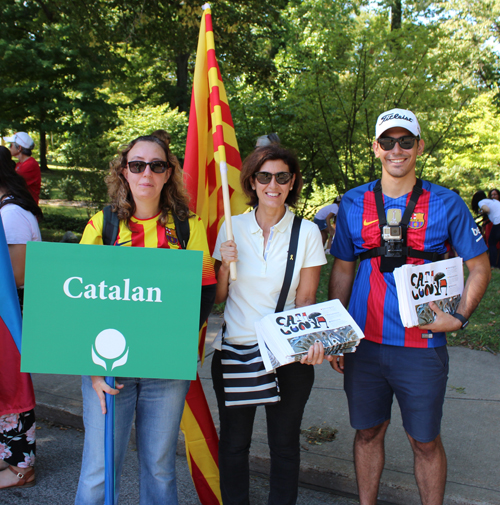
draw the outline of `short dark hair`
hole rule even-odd
[[[249,198],[248,204],[254,206],[258,204],[258,199],[256,191],[252,189],[254,174],[260,170],[263,164],[267,161],[281,160],[288,166],[290,173],[295,174],[295,182],[286,199],[285,202],[292,207],[296,205],[303,185],[303,181],[297,157],[291,150],[285,148],[278,144],[271,144],[267,146],[256,148],[250,155],[246,157],[242,165],[240,176],[240,182],[244,192]]]
[[[495,190],[500,197],[500,192],[497,188],[493,188],[489,191],[488,196],[488,198],[491,199],[493,198],[491,197],[493,190],[494,192]]]
[[[481,190],[475,193],[472,198],[471,205],[473,211],[477,213],[479,212],[479,202],[487,198],[485,192]]]

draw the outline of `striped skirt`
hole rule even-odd
[[[223,340],[221,359],[226,407],[239,407],[264,405],[278,402],[280,398],[276,372],[266,372],[260,352],[258,344],[252,345],[232,345]]]

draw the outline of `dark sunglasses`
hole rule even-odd
[[[384,151],[388,151],[392,150],[397,142],[401,148],[406,150],[414,148],[415,141],[419,140],[419,137],[411,136],[406,136],[398,138],[387,137],[377,139],[380,146]]]
[[[149,165],[152,172],[157,174],[164,173],[168,169],[170,165],[169,165],[168,161],[154,161],[150,162],[138,161],[132,161],[128,163],[128,167],[131,173],[141,173],[145,171],[147,165]]]
[[[293,174],[289,172],[280,172],[276,173],[264,172],[254,172],[254,176],[259,183],[264,184],[269,184],[274,176],[278,184],[283,185],[288,183],[292,178]]]

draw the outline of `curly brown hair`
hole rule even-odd
[[[285,201],[289,205],[293,207],[296,205],[303,185],[303,181],[297,157],[291,150],[285,148],[278,144],[273,143],[267,146],[256,148],[251,154],[247,156],[243,162],[240,175],[240,183],[244,192],[249,198],[248,204],[252,206],[257,205],[258,201],[256,190],[252,189],[254,174],[259,171],[266,161],[281,160],[288,166],[290,173],[295,174],[295,182]]]
[[[119,151],[119,156],[110,163],[110,172],[106,178],[107,185],[113,211],[117,213],[119,219],[129,221],[136,211],[136,206],[129,185],[122,172],[127,165],[128,152],[139,142],[151,142],[160,146],[164,151],[172,171],[171,175],[161,191],[159,205],[161,214],[159,220],[163,227],[168,223],[169,214],[174,214],[181,220],[188,219],[191,215],[188,203],[188,197],[184,185],[181,167],[175,155],[171,153],[167,144],[156,136],[149,135],[136,138]]]

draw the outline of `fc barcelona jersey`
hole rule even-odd
[[[159,248],[174,249],[181,249],[177,237],[173,218],[170,216],[166,226],[162,226],[159,221],[160,213],[158,215],[148,219],[139,219],[132,217],[128,224],[124,221],[120,221],[118,234],[114,246]],[[212,261],[209,252],[205,229],[201,219],[195,215],[189,219],[190,235],[187,249],[203,251],[202,286],[216,284],[215,274]],[[103,213],[102,211],[91,218],[85,229],[80,243],[87,244],[102,245]]]
[[[405,329],[400,318],[396,288],[393,273],[380,273],[380,257],[361,260],[354,284],[349,309],[350,313],[363,331],[367,339],[381,344],[412,347],[438,347],[446,344],[445,333],[433,333],[414,327]],[[461,198],[456,193],[423,180],[423,193],[419,198],[408,226],[407,245],[414,249],[445,254],[451,245],[465,261],[482,254],[487,248],[472,215]],[[374,193],[375,181],[351,190],[344,195],[340,206],[334,243],[331,249],[332,255],[344,261],[355,261],[361,253],[381,245],[380,229]],[[408,194],[394,199],[384,195],[384,206],[388,223],[400,221],[412,194]],[[428,261],[408,257],[407,264],[422,264]]]

